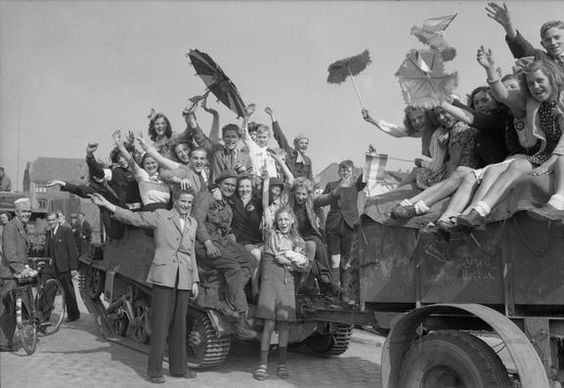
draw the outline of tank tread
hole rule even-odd
[[[348,348],[352,334],[353,326],[345,324],[336,324],[336,332],[329,334],[322,334],[316,333],[299,343],[291,345],[292,350],[301,353],[311,353],[328,357],[342,355]]]
[[[199,368],[211,368],[219,365],[223,363],[229,354],[231,340],[230,336],[218,337],[207,315],[203,312],[193,309],[189,309],[189,319],[192,318],[192,322],[200,325],[201,334],[205,339],[205,346],[196,350],[199,352],[199,360],[188,360],[193,362],[194,367]],[[190,347],[190,343],[188,343],[188,347]]]
[[[99,330],[103,336],[107,337],[109,336],[113,336],[113,331],[111,323],[108,318],[106,313],[106,309],[99,296],[92,298],[87,286],[88,280],[88,271],[81,270],[79,273],[79,293],[88,311],[95,321]]]

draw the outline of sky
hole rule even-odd
[[[330,163],[350,159],[361,166],[369,143],[392,158],[412,160],[420,155],[420,140],[391,138],[361,118],[360,105],[350,81],[338,85],[326,83],[328,65],[336,61],[369,50],[372,62],[356,79],[365,106],[374,117],[401,124],[405,105],[395,73],[409,49],[425,48],[409,31],[413,25],[421,25],[426,18],[458,13],[443,36],[457,51],[457,57],[445,67],[459,76],[458,95],[465,96],[475,87],[485,84],[486,74],[474,59],[480,44],[492,49],[504,72],[510,72],[512,59],[504,40],[503,28],[485,15],[486,2],[474,1],[211,1],[0,1],[0,164],[20,189],[25,163],[40,157],[83,158],[87,142],[98,142],[100,147],[96,155],[105,160],[112,146],[111,134],[114,129],[147,131],[150,108],[167,114],[175,132],[186,128],[181,113],[189,98],[203,93],[205,88],[186,57],[190,49],[198,49],[209,54],[236,84],[245,103],[255,103],[258,109],[252,120],[270,124],[263,107],[272,107],[288,139],[302,133],[309,136],[314,173],[318,173]],[[564,17],[564,1],[509,1],[508,5],[517,29],[536,46],[540,47],[539,28],[544,21]],[[208,104],[220,111],[220,125],[239,122],[236,115],[211,99]],[[210,114],[199,110],[198,119],[205,130],[211,126]],[[389,159],[388,168],[411,169],[411,163]]]

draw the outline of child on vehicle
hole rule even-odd
[[[487,191],[482,199],[475,204],[467,215],[457,217],[457,224],[472,228],[484,228],[485,218],[515,181],[529,174],[536,175],[544,174],[554,171],[555,175],[554,182],[555,191],[546,205],[536,211],[540,218],[558,218],[564,211],[564,145],[561,140],[562,130],[562,114],[563,96],[561,90],[564,84],[564,74],[557,64],[543,56],[517,61],[522,68],[520,75],[522,84],[527,86],[523,91],[507,89],[500,80],[491,51],[481,47],[478,52],[478,61],[486,70],[488,80],[495,98],[509,107],[515,112],[515,117],[523,119],[523,133],[519,138],[530,139],[532,143],[539,143],[538,151],[530,155],[515,155],[507,168]]]
[[[261,336],[261,348],[260,363],[256,368],[253,375],[256,380],[264,380],[267,371],[268,357],[272,333],[277,325],[279,333],[278,359],[277,375],[284,380],[289,377],[287,365],[287,351],[289,332],[288,322],[295,321],[295,288],[293,271],[301,271],[309,266],[309,262],[305,255],[305,242],[299,235],[297,230],[294,213],[289,207],[285,206],[277,210],[275,214],[275,224],[265,243],[263,257],[261,261],[261,283],[258,303],[256,313],[256,317],[264,320],[264,326]]]
[[[339,165],[338,175],[339,173],[339,181],[329,182],[325,188],[323,194],[331,194],[330,207],[326,220],[326,233],[328,245],[328,250],[331,257],[331,264],[332,278],[337,286],[340,282],[340,278],[341,256],[344,256],[346,260],[350,259],[353,239],[355,231],[354,227],[360,220],[358,212],[358,194],[366,185],[361,176],[355,179],[353,175],[354,165],[351,160],[344,160]],[[343,269],[348,269],[348,262],[344,262]]]

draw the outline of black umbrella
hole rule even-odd
[[[245,105],[235,85],[225,74],[218,64],[207,54],[196,49],[191,49],[187,55],[197,73],[204,82],[207,88],[204,98],[211,92],[226,106],[240,117],[245,115]]]

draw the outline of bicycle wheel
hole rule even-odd
[[[21,296],[18,296],[16,300],[16,323],[17,331],[15,335],[28,355],[30,355],[34,353],[36,349],[37,338],[36,331],[36,327],[30,311],[31,309],[29,305],[23,302]]]
[[[64,318],[66,309],[65,294],[62,284],[56,279],[48,279],[40,289],[36,296],[35,307],[41,318],[39,326],[39,330],[45,335],[53,334],[58,331]]]

